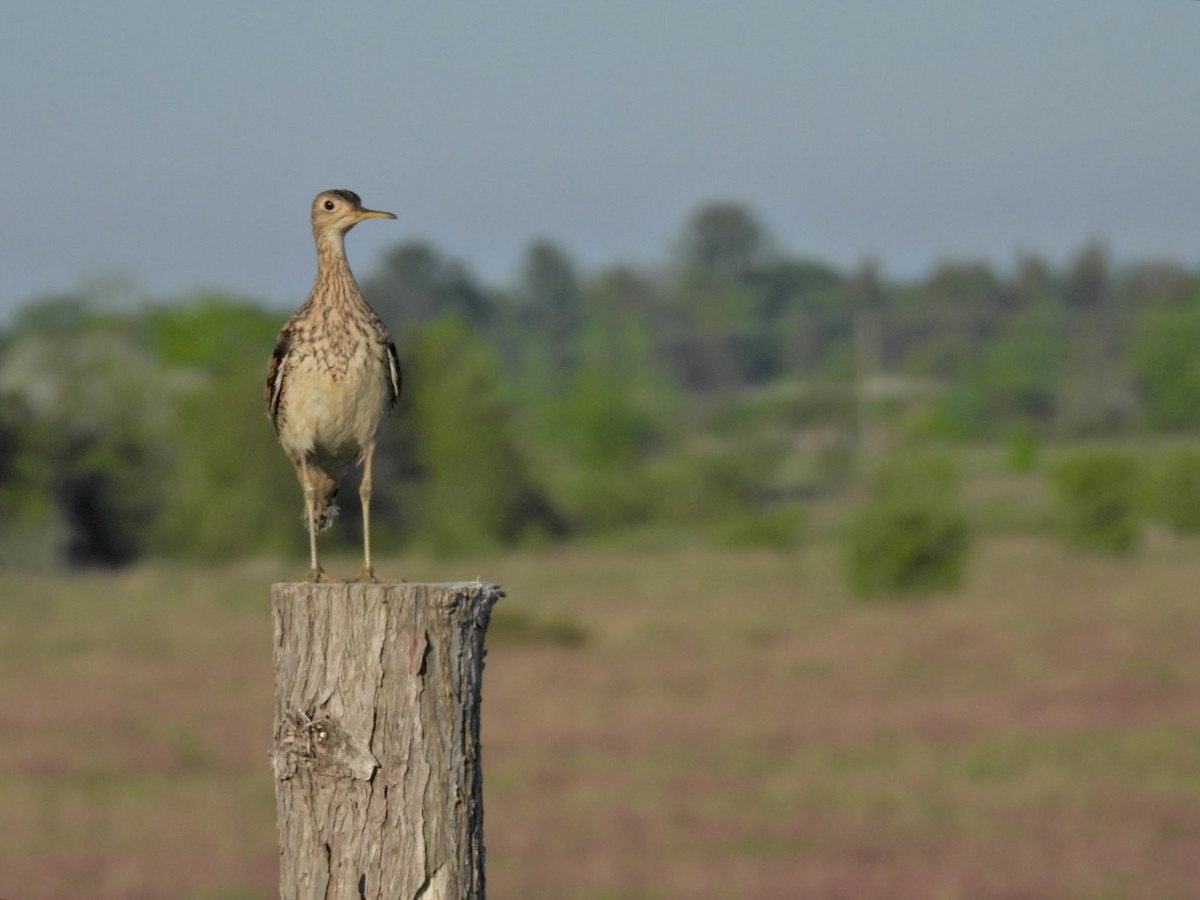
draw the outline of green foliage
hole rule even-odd
[[[1009,484],[971,509],[973,522],[993,507],[1009,528],[1045,527],[1048,511],[1028,496],[1034,479],[1011,479],[1038,466],[1045,436],[1200,427],[1200,275],[1180,265],[1114,266],[1100,246],[1087,247],[1065,268],[1029,256],[1008,274],[976,260],[944,264],[920,280],[888,279],[869,261],[853,272],[780,250],[753,212],[736,202],[700,207],[681,230],[672,267],[621,265],[587,274],[551,239],[531,243],[511,286],[490,289],[427,242],[413,241],[387,252],[363,290],[398,338],[407,377],[399,414],[379,437],[372,521],[383,549],[416,539],[444,552],[463,552],[576,533],[595,534],[644,525],[662,526],[718,543],[792,548],[804,530],[803,512],[779,506],[781,497],[833,498],[851,482],[854,425],[868,411],[877,444],[914,434],[1003,443]],[[0,338],[0,556],[9,560],[35,544],[79,562],[118,563],[155,551],[209,560],[247,553],[300,553],[304,546],[298,486],[261,413],[262,370],[284,313],[214,293],[148,306],[135,286],[96,282],[20,310]],[[963,546],[954,502],[899,496],[882,475],[857,539],[868,544],[873,526],[889,548],[866,585],[922,583],[922,567],[954,571],[924,558],[922,546]],[[1191,528],[1192,464],[1181,458],[1166,465],[1154,484],[1155,514],[1179,529]],[[354,472],[341,485],[342,518],[323,546],[350,548],[360,537]],[[888,528],[903,531],[914,547],[890,539]]]
[[[1142,388],[1145,418],[1148,424],[1156,428],[1178,428],[1200,425],[1200,303],[1192,303],[1188,307],[1157,312],[1147,317],[1139,331],[1132,348],[1132,356]]]
[[[951,332],[939,335],[915,342],[913,347],[905,357],[904,368],[908,373],[921,377],[931,377],[946,380],[958,379],[969,369],[973,358],[973,349],[970,343],[963,335]]]
[[[974,378],[987,400],[992,423],[997,424],[1028,420],[1045,420],[1052,412],[1056,390],[1063,375],[1063,364],[1066,348],[1064,319],[1060,308],[1042,307],[1008,321],[1001,335],[988,343],[982,358],[981,365]]]
[[[801,259],[776,259],[756,269],[750,279],[760,297],[760,314],[769,321],[774,322],[791,310],[815,312],[836,312],[836,298],[840,298],[841,275],[837,269],[818,260]]]
[[[750,501],[758,476],[747,454],[734,448],[682,451],[659,460],[652,470],[656,502],[656,516],[665,523],[680,528],[702,527],[727,521],[732,517],[740,515]]]
[[[718,279],[738,279],[746,277],[763,263],[770,255],[770,242],[764,228],[752,212],[742,205],[732,202],[710,203],[696,211],[686,224],[680,252],[684,266]]]
[[[651,435],[651,424],[634,406],[627,387],[617,377],[597,368],[591,367],[580,371],[574,380],[568,403],[564,404],[562,424],[570,438],[574,457],[583,465],[593,469],[605,468],[622,469],[634,464]]]
[[[448,317],[419,330],[411,360],[411,422],[407,424],[416,438],[417,457],[423,473],[419,530],[423,540],[436,552],[452,554],[486,550],[522,537],[528,529],[544,528],[554,518],[530,477],[511,432],[509,414],[499,395],[494,361],[487,348],[471,337],[460,319]]]
[[[489,645],[494,643],[527,645],[544,644],[570,648],[580,647],[589,641],[589,633],[586,627],[573,618],[563,614],[543,614],[526,607],[514,606],[507,602],[500,605],[491,616],[488,632]]]
[[[985,436],[989,423],[988,412],[985,398],[977,387],[962,382],[949,387],[934,406],[925,429],[931,437],[954,440],[976,439]]]
[[[1152,500],[1152,509],[1155,517],[1174,530],[1181,533],[1200,533],[1200,450],[1190,449],[1181,449],[1173,452],[1162,462],[1156,474]]]
[[[789,529],[798,537],[801,522],[789,521],[789,514],[780,510],[778,520],[770,510],[781,465],[791,457],[789,422],[802,421],[820,405],[811,407],[804,396],[758,392],[706,419],[701,427],[706,439],[676,445],[671,453],[661,455],[656,468],[659,519],[681,528],[714,529],[719,541],[747,542],[756,534],[763,543],[786,543]]]
[[[554,495],[571,521],[584,532],[604,532],[648,520],[654,509],[654,499],[643,461],[644,452],[652,437],[652,424],[635,402],[621,378],[594,365],[577,370],[567,396],[547,401],[548,433],[560,452],[546,476]]]
[[[152,307],[133,323],[133,331],[164,366],[197,369],[211,373],[223,373],[245,365],[251,359],[258,360],[265,368],[265,359],[284,320],[284,315],[268,312],[248,302],[213,294],[206,294],[181,303]]]
[[[12,332],[19,337],[31,335],[77,334],[94,324],[95,318],[84,296],[74,294],[46,296],[25,307],[18,313]]]
[[[801,544],[806,520],[803,508],[798,506],[788,506],[760,512],[743,512],[732,516],[720,526],[716,534],[716,544],[729,548],[757,548],[768,549],[783,553],[794,551]]]
[[[0,523],[0,529],[10,530],[24,519],[37,516],[38,512],[44,510],[45,486],[50,475],[38,450],[39,441],[36,437],[35,424],[29,410],[19,397],[0,393],[0,507],[6,512]]]
[[[1039,442],[1037,432],[1029,425],[1017,425],[1010,429],[1005,438],[1004,446],[1005,450],[1005,462],[1010,471],[1020,473],[1028,472],[1033,469],[1037,461],[1039,450]]]
[[[1064,535],[1070,544],[1078,548],[1116,555],[1128,553],[1136,548],[1141,525],[1140,504],[1142,481],[1137,460],[1129,453],[1117,450],[1096,449],[1076,452],[1061,460],[1053,467],[1051,475],[1058,506],[1059,521]]]
[[[968,524],[957,500],[957,474],[947,459],[914,454],[893,457],[875,474],[868,499],[850,524],[846,539],[846,563],[849,582],[862,595],[901,595],[956,588],[962,581],[970,545]]]
[[[671,330],[677,337],[661,346],[662,357],[681,386],[694,393],[727,391],[755,380],[762,350],[761,331],[755,328],[756,294],[739,282],[715,278],[703,272],[695,271],[681,279],[677,291],[669,300]]]
[[[291,466],[281,451],[263,406],[262,387],[265,369],[265,353],[229,361],[225,373],[205,377],[180,393],[176,400],[171,442],[175,452],[171,474],[172,490],[160,523],[157,550],[174,556],[205,561],[227,560],[255,553],[297,556],[307,549],[301,491]]]
[[[156,362],[116,329],[104,324],[82,332],[28,335],[6,354],[0,376],[0,387],[23,411],[20,431],[13,435],[20,447],[10,465],[34,482],[23,487],[53,499],[54,514],[66,531],[63,552],[70,561],[81,564],[119,565],[133,560],[149,546],[155,521],[167,493],[164,475],[168,458],[164,427],[169,403]]]
[[[946,438],[978,438],[1000,429],[1051,419],[1063,375],[1066,350],[1065,327],[1061,310],[1048,304],[1002,321],[999,333],[981,348],[960,337],[942,337],[918,346],[910,358],[910,367],[932,371],[954,380],[939,399],[931,420],[931,433]]]
[[[550,241],[536,241],[528,248],[522,268],[520,293],[524,306],[522,311],[529,327],[539,333],[552,358],[559,381],[572,370],[577,358],[576,340],[582,323],[581,292],[573,264],[562,250]]]
[[[155,517],[162,503],[161,493],[145,483],[161,482],[161,461],[154,458],[161,448],[134,435],[114,434],[101,439],[72,442],[65,447],[66,466],[55,477],[55,491],[60,507],[72,528],[67,550],[69,560],[81,564],[119,565],[132,562],[149,547]]]
[[[364,296],[385,321],[394,328],[427,322],[446,315],[455,316],[477,328],[488,328],[497,315],[494,298],[477,283],[463,263],[446,258],[430,244],[418,241],[399,245],[387,253],[379,266],[362,285]]]

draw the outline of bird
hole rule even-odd
[[[303,492],[310,562],[307,580],[314,582],[331,581],[318,562],[317,534],[329,526],[337,510],[335,498],[341,478],[352,464],[362,466],[360,489],[363,529],[363,564],[354,581],[377,581],[370,549],[370,508],[373,458],[380,424],[401,395],[402,373],[394,342],[384,323],[363,298],[349,266],[344,247],[344,235],[359,222],[375,218],[396,219],[395,214],[364,208],[357,193],[337,188],[318,193],[311,206],[311,223],[317,251],[317,272],[311,293],[280,330],[268,365],[265,389],[267,412],[283,450],[295,468]]]

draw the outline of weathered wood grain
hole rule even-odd
[[[272,586],[276,688],[273,763],[281,850],[280,895],[283,900],[394,900],[485,897],[482,790],[479,730],[484,638],[493,603],[503,594],[494,586],[477,582],[456,584],[335,584],[283,583]]]

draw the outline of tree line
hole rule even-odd
[[[886,440],[992,440],[1020,433],[1036,440],[1196,429],[1200,415],[1200,273],[1166,260],[1116,266],[1101,244],[1088,244],[1062,265],[1028,254],[1003,271],[979,261],[948,261],[919,279],[892,279],[869,261],[849,270],[781,248],[753,212],[737,202],[701,206],[685,221],[669,258],[654,266],[618,265],[587,273],[552,239],[531,242],[512,285],[484,285],[465,264],[418,240],[391,248],[360,279],[364,294],[395,333],[406,369],[406,394],[376,456],[375,501],[379,545],[459,553],[641,527],[787,536],[807,496],[841,490],[856,476],[855,454],[869,428]],[[116,310],[83,291],[31,301],[0,335],[0,559],[31,565],[116,565],[154,554],[214,561],[247,554],[300,554],[304,548],[299,489],[262,412],[262,370],[286,312],[219,292]],[[332,544],[357,542],[354,485],[346,484]]]

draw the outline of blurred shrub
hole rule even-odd
[[[655,469],[658,519],[683,529],[698,529],[725,546],[773,546],[784,550],[796,545],[803,526],[803,511],[797,508],[775,508],[774,498],[778,497],[788,476],[783,467],[797,463],[794,439],[798,422],[806,421],[808,397],[789,390],[759,391],[709,413],[696,428],[706,437],[678,443],[672,453],[661,455]]]
[[[555,424],[561,441],[567,448],[570,459],[559,485],[559,497],[570,518],[582,529],[601,532],[645,521],[653,512],[653,499],[643,462],[644,451],[652,438],[652,423],[635,404],[630,388],[618,376],[595,366],[588,366],[575,373],[569,393],[557,406]]]
[[[37,423],[21,397],[0,392],[0,507],[5,513],[0,519],[0,530],[7,531],[22,525],[24,520],[45,518],[51,507],[44,487],[51,477],[47,464],[39,450],[42,442],[37,433]]]
[[[406,390],[412,389],[410,430],[416,437],[416,455],[423,473],[419,532],[432,550],[442,553],[467,553],[485,550],[526,537],[531,529],[556,527],[554,512],[539,491],[511,434],[508,409],[499,396],[494,359],[486,346],[473,338],[459,318],[449,317],[422,328],[416,340],[406,378]]]
[[[1034,428],[1029,425],[1019,425],[1010,429],[1005,437],[1004,445],[1005,451],[1005,461],[1009,470],[1019,473],[1031,472],[1037,461],[1039,446],[1038,436]]]
[[[227,361],[228,370],[218,375],[196,374],[194,381],[179,389],[174,403],[172,487],[157,532],[157,549],[169,555],[204,561],[227,560],[253,554],[301,555],[307,548],[303,501],[300,485],[278,442],[265,412],[262,389],[266,366],[264,351]]]
[[[752,488],[752,470],[744,457],[728,450],[705,449],[701,451],[679,451],[658,461],[654,471],[655,494],[660,518],[669,524],[687,526],[710,524],[735,515],[744,508],[747,491]]]
[[[1200,533],[1200,450],[1184,449],[1170,454],[1163,462],[1157,473],[1152,492],[1152,510],[1155,517],[1174,530],[1181,533]]]
[[[851,522],[847,534],[846,560],[848,580],[855,591],[864,595],[913,593],[956,588],[962,581],[970,544],[967,520],[957,501],[958,477],[949,459],[913,454],[891,458],[876,474],[870,487],[870,499]]]
[[[928,427],[932,435],[950,439],[973,439],[996,433],[998,428],[1050,420],[1058,402],[1057,393],[1065,371],[1066,327],[1061,308],[1045,303],[1022,314],[998,320],[996,333],[984,345],[966,343],[949,335],[938,336],[916,351],[908,364],[914,371],[927,371],[946,380],[946,388],[933,405]],[[925,353],[936,350],[940,355],[923,359]]]
[[[17,444],[6,464],[24,483],[14,495],[20,514],[30,513],[30,491],[53,498],[53,516],[64,528],[66,560],[79,565],[120,565],[134,560],[150,543],[156,517],[166,498],[168,455],[165,436],[169,400],[156,362],[117,329],[99,327],[86,333],[57,335],[29,334],[6,354],[0,366],[0,392],[21,414],[19,419],[8,418]]]
[[[1052,483],[1058,506],[1059,522],[1066,540],[1075,547],[1110,554],[1128,553],[1136,547],[1140,526],[1139,507],[1141,480],[1137,461],[1128,453],[1116,450],[1089,450],[1076,452],[1060,461],[1051,470]]]
[[[264,310],[250,301],[216,293],[202,293],[181,303],[156,305],[147,309],[128,324],[130,332],[168,368],[224,374],[252,360],[263,370],[283,319],[280,314]]]
[[[1194,303],[1185,308],[1160,311],[1145,317],[1132,346],[1132,357],[1139,379],[1147,424],[1155,428],[1176,428],[1193,426],[1200,422],[1200,406],[1196,399],[1200,394],[1200,310],[1200,304]]]
[[[721,525],[716,534],[716,541],[721,546],[734,549],[745,548],[758,548],[774,550],[783,553],[794,550],[800,543],[803,536],[805,521],[804,510],[798,506],[789,506],[761,512],[745,512],[731,517]]]
[[[0,393],[0,568],[49,569],[59,564],[70,537],[69,528],[49,489],[53,482],[53,466],[45,451],[49,444],[46,426],[39,424],[20,397]]]
[[[952,440],[973,439],[981,437],[985,434],[989,425],[988,410],[985,396],[976,385],[961,382],[951,384],[933,406],[926,426],[929,436]]]
[[[1001,321],[999,334],[982,349],[971,377],[987,399],[989,419],[992,425],[1033,420],[1044,421],[1054,413],[1059,386],[1064,375],[1067,352],[1067,328],[1062,308],[1052,304],[1041,304],[1024,313]]]
[[[856,458],[850,441],[840,439],[819,448],[815,458],[815,473],[818,484],[829,490],[839,490],[847,486],[854,478]]]
[[[546,644],[572,648],[584,645],[589,639],[589,631],[580,623],[562,613],[538,613],[524,607],[510,605],[506,603],[499,606],[491,617],[488,633],[488,643],[523,644]]]

